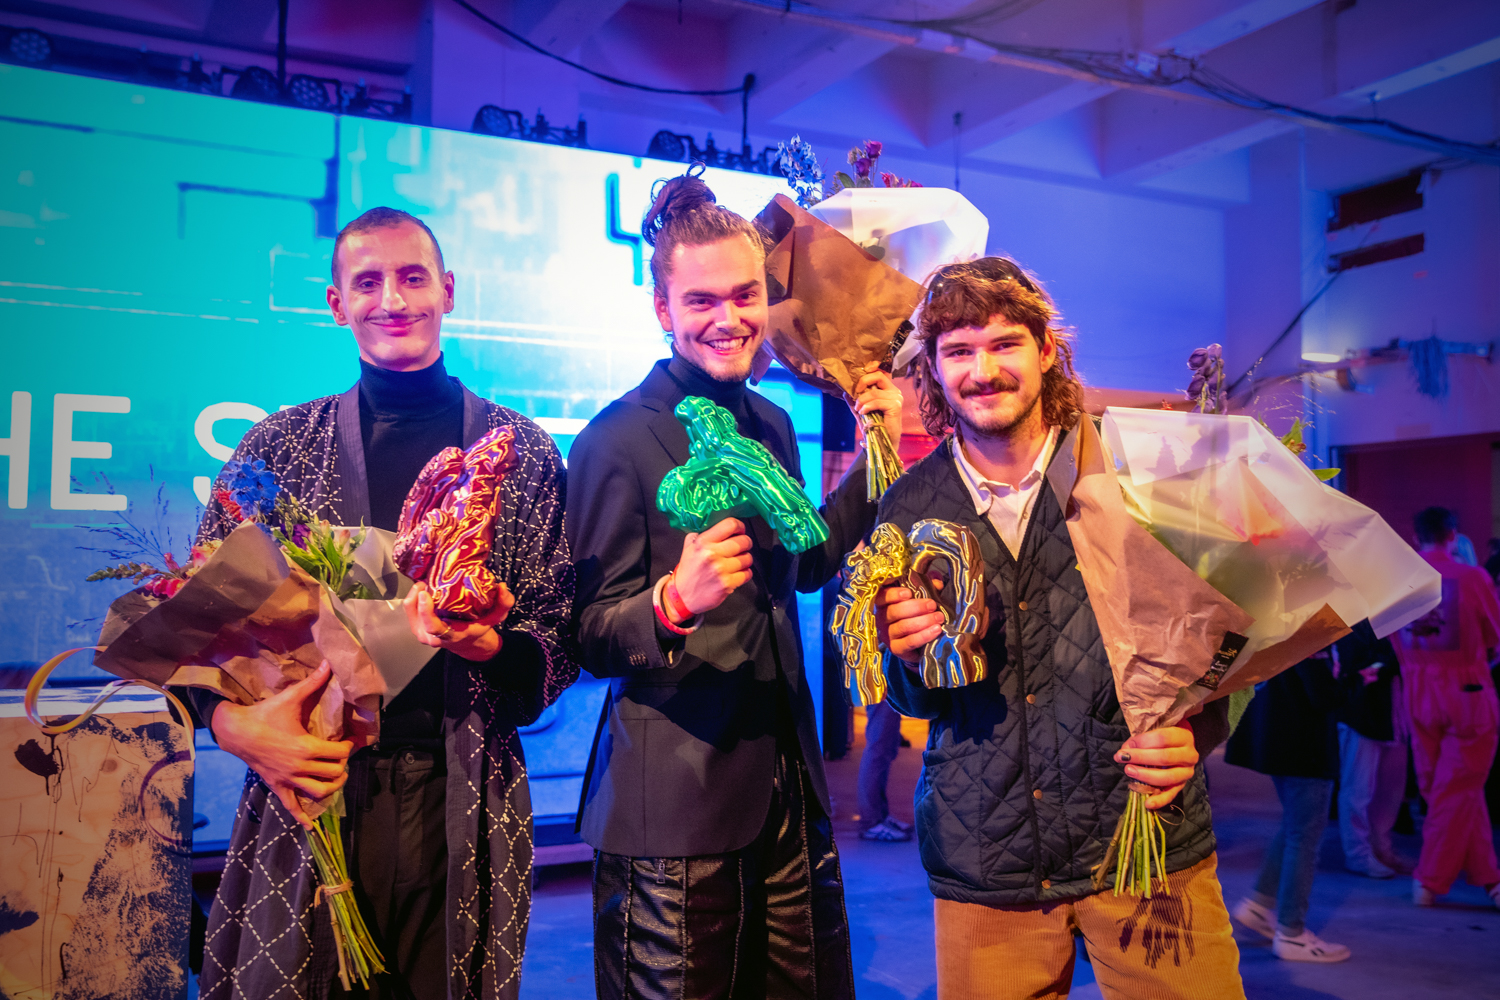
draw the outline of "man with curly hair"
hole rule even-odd
[[[1243,998],[1236,945],[1216,874],[1215,845],[1200,759],[1228,731],[1221,701],[1187,724],[1130,737],[1065,521],[1068,499],[1055,493],[1047,478],[1050,463],[1067,460],[1083,409],[1083,392],[1051,300],[1032,277],[1007,258],[990,257],[941,269],[933,276],[920,316],[917,379],[923,424],[943,442],[885,493],[878,518],[908,532],[917,521],[932,517],[964,525],[979,539],[989,626],[981,641],[990,667],[985,680],[964,687],[928,690],[916,672],[924,646],[942,631],[939,605],[902,586],[887,587],[877,599],[891,703],[904,714],[932,720],[915,810],[920,851],[934,895],[939,999],[1065,997],[1072,979],[1076,932],[1085,940],[1101,992],[1106,998]],[[1093,878],[1125,806],[1130,781],[1152,788],[1148,808],[1170,808],[1165,865],[1170,892],[1147,900],[1095,889]]]

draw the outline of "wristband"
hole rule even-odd
[[[652,592],[653,602],[653,609],[657,619],[664,628],[677,635],[686,636],[696,631],[702,622],[702,615],[698,616],[692,619],[691,623],[685,627],[673,623],[663,607],[663,593],[670,578],[670,573],[658,581]]]
[[[665,602],[674,618],[686,622],[696,617],[687,606],[675,584],[675,570],[667,575],[664,591]]]

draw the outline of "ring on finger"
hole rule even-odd
[[[452,635],[454,630],[451,625],[445,625],[444,630],[439,633],[432,633],[434,637],[440,640],[446,640]]]

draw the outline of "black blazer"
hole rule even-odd
[[[777,702],[783,698],[814,791],[825,812],[830,809],[812,701],[804,673],[794,590],[816,591],[839,570],[843,558],[873,526],[877,505],[868,502],[862,459],[829,498],[823,512],[831,533],[825,543],[798,556],[787,551],[761,517],[747,523],[754,542],[754,577],[706,616],[702,626],[685,640],[659,628],[652,605],[652,587],[678,563],[684,538],[655,506],[663,476],[689,458],[688,436],[672,410],[686,395],[661,361],[637,388],[603,409],[576,438],[569,455],[567,530],[579,573],[576,612],[585,670],[612,681],[585,780],[579,820],[582,838],[603,852],[638,857],[672,857],[726,853],[746,846],[761,830],[769,809],[776,742]],[[789,415],[764,398],[749,391],[750,428],[791,474],[802,479],[795,434]]]
[[[1335,717],[1366,738],[1388,742],[1395,740],[1393,705],[1395,681],[1400,672],[1397,655],[1390,639],[1377,639],[1367,619],[1354,624],[1351,633],[1336,643],[1339,666],[1339,679],[1347,699]],[[1376,682],[1366,684],[1359,671],[1376,663],[1381,663]]]
[[[1259,685],[1226,748],[1225,761],[1269,775],[1335,779],[1338,775],[1339,762],[1335,715],[1345,696],[1332,672],[1330,660],[1319,655],[1301,662]]]

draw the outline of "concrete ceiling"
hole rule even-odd
[[[965,168],[1023,172],[1145,192],[1195,191],[1211,200],[1237,200],[1236,157],[1252,145],[1303,126],[1288,118],[1226,106],[1186,87],[1122,85],[1013,47],[1190,56],[1255,95],[1329,114],[1380,114],[1469,141],[1496,140],[1500,82],[1500,3],[1483,0],[983,0],[972,3],[909,0],[471,0],[480,10],[550,51],[647,84],[693,89],[734,88],[748,72],[757,78],[750,104],[751,135],[766,141],[801,132],[830,154],[862,138],[882,138],[893,159],[944,175],[958,158]],[[218,47],[264,52],[276,39],[276,0],[78,0],[68,3],[0,0],[0,20],[125,38],[132,33]],[[446,0],[364,0],[290,0],[289,45],[307,59],[377,60],[395,70],[424,64],[417,53],[422,22],[435,6],[501,45],[520,48]],[[739,100],[632,93],[559,66],[582,106],[618,108],[657,121],[734,136],[741,126]],[[1317,147],[1348,166],[1329,165],[1328,179],[1352,183],[1435,159],[1433,152],[1321,129]]]

